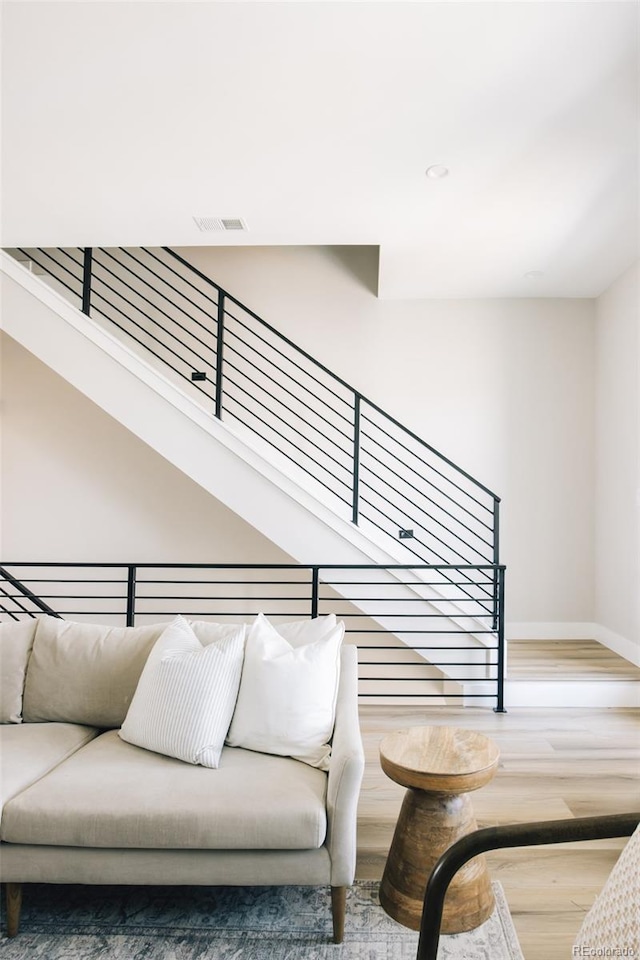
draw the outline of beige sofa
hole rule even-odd
[[[0,878],[6,885],[8,935],[18,932],[22,889],[24,883],[215,885],[330,885],[335,943],[342,941],[347,888],[354,880],[356,848],[356,810],[364,763],[357,713],[357,649],[346,644],[340,651],[340,668],[329,769],[325,771],[295,759],[225,745],[217,770],[195,765],[126,743],[118,734],[150,650],[166,624],[118,629],[69,624],[46,617],[0,627],[0,651],[2,674]]]

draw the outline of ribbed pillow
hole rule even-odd
[[[122,739],[137,746],[191,763],[214,768],[218,767],[221,752],[234,710],[241,677],[244,649],[245,625],[240,625],[219,640],[203,645],[185,619],[179,616],[159,637],[150,654],[141,676],[120,733]]]

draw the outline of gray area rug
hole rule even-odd
[[[16,938],[0,940],[1,960],[415,960],[418,936],[389,918],[379,905],[377,882],[357,882],[349,893],[344,944],[333,945],[329,888],[285,887],[240,888],[232,887],[101,887],[38,885],[25,886],[21,930]],[[500,883],[493,884],[497,907],[490,919],[473,932],[442,937],[438,960],[523,960]]]

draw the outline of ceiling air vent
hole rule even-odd
[[[217,231],[245,231],[248,229],[244,220],[240,218],[225,218],[209,216],[196,217],[192,217],[200,230],[206,232]]]

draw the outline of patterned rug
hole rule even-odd
[[[0,940],[0,960],[415,960],[418,936],[386,916],[378,901],[378,882],[357,882],[348,895],[344,944],[333,945],[328,888],[286,887],[239,888],[233,887],[103,887],[36,885],[25,886],[20,934],[14,938]],[[439,960],[523,960],[500,883],[493,884],[497,907],[490,919],[473,932],[441,937]]]

